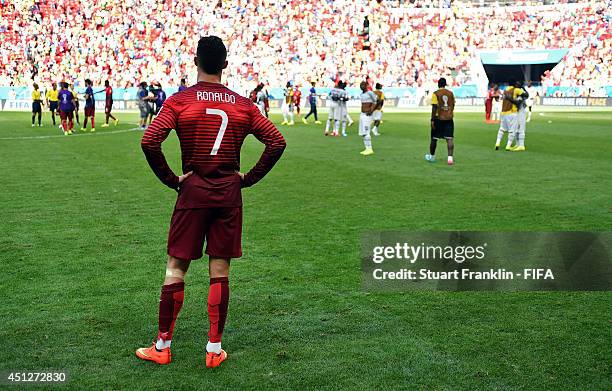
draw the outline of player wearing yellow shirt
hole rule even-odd
[[[59,102],[58,97],[59,91],[57,88],[57,83],[53,82],[51,85],[52,88],[46,92],[45,99],[46,97],[46,104],[48,108],[49,108],[51,112],[53,125],[56,126],[55,114],[59,107]]]
[[[378,128],[381,123],[382,119],[382,108],[384,104],[385,97],[382,90],[382,86],[380,83],[376,83],[375,88],[376,88],[374,92],[377,97],[377,102],[374,109],[372,116],[373,123],[372,132],[375,136],[379,136]]]
[[[512,149],[512,145],[518,129],[518,119],[517,114],[518,110],[518,106],[525,92],[521,87],[521,83],[514,80],[511,80],[508,88],[504,91],[503,96],[501,118],[500,126],[495,146],[495,150],[499,150],[504,133],[508,133],[508,138],[505,150],[509,151]]]
[[[39,90],[39,86],[34,82],[33,87],[34,89],[32,93],[32,127],[36,126],[35,125],[35,117],[38,116],[38,126],[40,127],[42,126],[41,122],[42,110],[42,95]]]

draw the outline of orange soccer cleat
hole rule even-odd
[[[207,352],[206,355],[206,367],[209,368],[214,368],[220,366],[221,363],[226,360],[228,355],[227,354],[223,349],[221,349],[221,353]]]
[[[139,348],[136,352],[136,356],[141,359],[144,360],[156,362],[157,364],[164,365],[171,363],[171,352],[169,347],[161,350],[157,350],[154,342],[151,347],[145,348]]]

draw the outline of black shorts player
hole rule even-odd
[[[438,139],[446,139],[454,137],[454,124],[453,120],[446,120],[434,119],[434,126],[431,130],[431,138]]]

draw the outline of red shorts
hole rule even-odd
[[[168,255],[185,260],[193,260],[201,258],[204,241],[206,241],[206,249],[205,253],[212,257],[219,258],[238,258],[242,256],[241,242],[242,228],[242,207],[222,207],[218,208],[180,209],[175,209],[172,217],[168,240]]]
[[[59,113],[61,120],[72,120],[73,118],[74,112],[72,111],[65,111],[59,110]]]
[[[95,106],[90,106],[92,107],[85,107],[85,116],[88,117],[93,117],[95,114]]]

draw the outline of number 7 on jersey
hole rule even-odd
[[[206,108],[206,114],[215,115],[220,116],[222,120],[221,123],[218,134],[215,141],[212,149],[210,155],[216,155],[219,149],[228,123],[228,117],[226,113],[222,110],[218,109]]]

